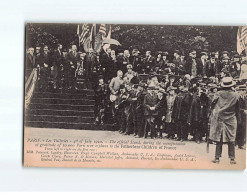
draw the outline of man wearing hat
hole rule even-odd
[[[158,97],[156,93],[155,92],[155,87],[154,85],[150,85],[148,88],[148,93],[145,95],[143,104],[144,108],[145,124],[144,134],[144,138],[147,138],[149,130],[150,128],[151,132],[151,138],[155,138],[154,139],[157,137],[157,133],[155,127],[155,118],[158,114],[158,112],[156,108],[158,103]]]
[[[95,88],[95,104],[94,109],[95,119],[95,123],[98,124],[100,123],[102,126],[104,123],[104,118],[106,102],[106,98],[108,89],[108,87],[104,82],[103,76],[101,74],[98,78],[98,84]]]
[[[188,88],[185,83],[182,83],[180,86],[180,92],[176,97],[174,103],[172,116],[173,120],[173,122],[175,122],[177,126],[177,140],[183,142],[183,141],[188,139],[188,129],[189,131],[188,122],[188,112],[189,114],[192,99],[192,95],[191,94],[188,90]]]
[[[165,118],[165,128],[168,135],[167,136],[168,139],[174,139],[176,131],[175,130],[175,125],[173,121],[172,120],[172,115],[173,107],[176,96],[175,91],[178,88],[171,86],[167,88],[168,95],[166,97],[166,102],[167,106]]]
[[[247,114],[247,89],[246,85],[241,85],[237,87],[237,90],[240,96],[239,103],[240,101],[240,111],[239,115],[241,118],[241,123],[238,124],[238,126],[236,136],[236,145],[237,145],[239,149],[245,149],[244,146],[246,142],[246,128],[247,122],[246,124]]]
[[[231,160],[230,161],[231,164],[236,164],[235,157],[235,144],[237,128],[237,125],[240,124],[239,115],[239,95],[231,89],[235,84],[232,77],[223,77],[221,85],[222,89],[218,92],[213,100],[212,104],[210,120],[210,130],[209,139],[217,143],[216,144],[215,159],[211,162],[216,163],[220,162],[220,158],[222,154],[222,147],[223,143],[228,143],[228,155]]]
[[[137,137],[141,138],[142,137],[144,136],[144,129],[145,121],[143,120],[144,118],[144,108],[143,104],[144,102],[144,98],[146,94],[146,91],[144,91],[146,84],[142,81],[141,81],[138,86],[136,94],[137,99],[136,106],[136,125]]]

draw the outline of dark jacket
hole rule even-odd
[[[31,69],[35,68],[36,62],[36,56],[34,55],[32,55],[28,53],[26,57],[26,67],[27,69]]]
[[[47,54],[43,53],[40,54],[39,63],[40,67],[44,67],[44,64],[47,64],[49,68],[50,67],[52,66],[52,57],[50,53],[48,52]]]
[[[144,65],[143,63],[144,67],[145,68],[154,69],[154,68],[156,65],[156,61],[154,57],[152,56],[151,55],[148,59],[147,56],[144,61]]]
[[[58,67],[63,64],[64,60],[63,53],[61,52],[58,51],[60,50],[56,50],[53,55],[53,66],[57,66]]]
[[[92,71],[95,67],[97,70],[97,67],[96,67],[98,63],[96,55],[94,54],[88,55],[90,54],[86,54],[85,58],[84,59],[84,66],[87,71]]]
[[[185,70],[186,74],[190,74],[191,76],[192,69],[192,65],[193,61],[192,57],[189,57],[187,61],[186,59]],[[195,59],[197,71],[197,75],[201,75],[202,74],[202,70],[203,66],[202,67],[202,62],[199,62],[201,61]]]
[[[105,70],[108,71],[112,70],[113,66],[113,61],[111,57],[111,56],[106,53],[103,53],[100,59],[100,61],[102,68],[103,68],[107,69]]]
[[[188,121],[188,112],[189,114],[192,98],[191,94],[187,91],[184,91],[177,95],[177,97],[175,99],[173,108],[172,119],[175,121]]]
[[[77,63],[79,60],[79,55],[76,51],[74,55],[73,51],[70,51],[67,55],[67,59],[70,65],[70,66],[74,66],[76,68],[77,67]],[[71,63],[72,61],[72,65]]]
[[[158,103],[158,98],[157,94],[154,94],[152,97],[150,93],[147,93],[144,98],[144,104],[143,102],[144,108],[144,115],[147,116],[156,116],[158,115],[158,111],[157,109],[153,110],[150,110],[150,107],[156,107]]]

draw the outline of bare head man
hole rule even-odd
[[[59,50],[62,50],[62,44],[58,44],[57,47]]]
[[[32,47],[31,46],[28,50],[28,51],[32,56],[34,53],[34,48]]]
[[[93,48],[89,48],[89,54],[92,54],[94,52]]]
[[[76,51],[77,50],[77,46],[76,45],[72,45],[71,49],[73,50],[71,51]]]
[[[124,50],[124,56],[129,56],[130,54],[129,55],[129,50]]]
[[[146,51],[146,55],[147,57],[151,56],[151,51]]]
[[[123,77],[123,72],[120,70],[117,71],[117,76],[121,78]]]
[[[106,53],[111,54],[111,50],[112,49],[108,48],[106,49]]]

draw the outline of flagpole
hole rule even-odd
[[[77,30],[78,40],[78,44],[80,48],[80,42],[79,29],[79,25],[78,23]]]

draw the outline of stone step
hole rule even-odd
[[[37,92],[33,94],[33,98],[53,98],[70,99],[93,99],[94,97],[94,95],[89,95],[85,93],[83,94],[78,94],[74,93],[76,94],[68,93],[53,93],[49,92],[37,93]]]
[[[50,104],[62,104],[79,105],[94,105],[94,100],[84,99],[72,99],[56,98],[34,98],[36,97],[32,98],[31,103],[35,103]]]
[[[73,116],[65,116],[49,115],[27,115],[26,117],[26,121],[34,121],[55,122],[61,122],[78,123],[94,123],[94,117],[89,117]]]
[[[36,103],[32,103],[29,105],[29,109],[44,109],[61,110],[70,110],[87,111],[93,111],[94,109],[94,105],[79,105],[63,104],[50,104]]]
[[[59,128],[63,129],[88,130],[101,130],[114,131],[118,130],[114,125],[110,124],[101,125],[97,125],[89,123],[77,123],[59,122],[55,122],[37,121],[25,121],[25,126],[30,127],[48,128]]]
[[[29,115],[47,115],[64,116],[72,116],[89,117],[94,117],[94,112],[92,111],[87,111],[71,110],[62,110],[46,109],[28,109],[26,112],[26,116]]]

